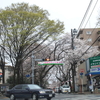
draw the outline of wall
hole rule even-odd
[[[86,71],[86,62],[83,62],[82,64],[78,66],[77,71],[77,79],[78,77],[77,82],[79,90],[78,88],[78,90],[82,92],[82,87],[84,92],[85,91],[87,90],[87,80],[88,82],[86,75],[85,77]],[[81,77],[80,73],[84,73],[83,74]]]

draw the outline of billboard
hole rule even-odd
[[[90,68],[96,68],[100,67],[100,56],[97,56],[89,58]]]
[[[89,58],[90,70],[90,72],[100,72],[100,56],[97,56]]]

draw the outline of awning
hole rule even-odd
[[[84,75],[87,76],[91,74],[92,75],[96,75],[100,74],[100,72],[90,72]]]

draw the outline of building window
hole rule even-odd
[[[91,34],[91,31],[87,31],[86,34]]]
[[[86,41],[91,42],[92,42],[92,39],[90,38]]]

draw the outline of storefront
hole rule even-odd
[[[87,82],[88,86],[91,85],[92,85],[95,90],[95,88],[96,86],[99,90],[100,86],[100,56],[94,56],[96,57],[92,57],[88,59],[86,64],[88,64],[86,66],[87,70],[87,74],[86,75],[88,80],[88,84]]]

